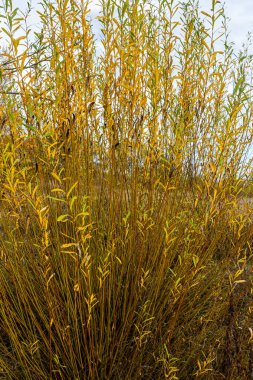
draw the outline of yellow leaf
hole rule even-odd
[[[67,194],[67,197],[68,199],[71,193],[77,185],[78,183],[78,181],[76,182],[75,183],[70,189]]]
[[[63,192],[64,194],[64,190],[63,190],[59,188],[55,188],[50,191],[52,192]]]
[[[51,173],[54,178],[60,183],[62,182],[59,176],[54,172]]]
[[[75,246],[77,246],[77,243],[69,243],[61,245],[61,248],[67,248]]]

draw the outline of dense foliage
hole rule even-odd
[[[5,0],[1,10],[1,38],[5,40],[0,67],[0,372],[4,379],[21,380],[72,379],[111,380],[158,379],[253,379],[252,272],[252,240],[253,236],[251,190],[252,114],[251,59],[246,46],[237,55],[229,42],[226,17],[219,0],[210,1],[210,9],[201,10],[195,1],[179,2],[168,0],[153,2],[145,0],[100,0],[99,37],[94,36],[93,19],[88,12],[92,5],[84,0],[42,0],[40,13],[40,32],[32,32],[29,27],[30,4],[23,14],[12,6],[11,0]]]

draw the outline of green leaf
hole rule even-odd
[[[67,214],[63,214],[61,215],[57,218],[57,222],[65,222],[69,219],[69,215]]]
[[[210,18],[212,18],[212,16],[206,12],[205,11],[201,11],[202,14]]]
[[[77,196],[76,196],[72,197],[72,198],[70,202],[70,210],[72,211],[73,206],[75,201],[77,200]]]

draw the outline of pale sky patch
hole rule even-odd
[[[253,33],[253,0],[227,0],[225,6],[225,12],[227,16],[231,19],[229,23],[230,37],[231,41],[234,41],[237,49],[241,49],[243,42],[246,42],[248,32]]]
[[[230,38],[231,41],[235,42],[235,46],[236,50],[240,50],[244,41],[246,41],[248,32],[253,32],[253,0],[226,0],[225,4],[226,14],[231,20],[229,21]],[[34,27],[38,24],[38,16],[36,15],[36,11],[38,7],[39,0],[33,0],[32,3],[33,8],[32,15],[30,22]],[[91,16],[93,17],[98,14],[98,1],[96,0],[90,2]],[[26,0],[13,0],[13,6],[18,7],[23,10],[26,6]],[[211,5],[211,0],[200,0],[200,3],[203,8],[208,11]],[[95,29],[97,24],[96,22],[94,23]]]

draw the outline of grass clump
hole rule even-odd
[[[28,26],[30,7],[21,16],[9,0],[5,0],[1,12],[1,32],[7,43],[1,64],[0,157],[1,204],[0,219],[0,374],[7,379],[224,379],[250,379],[253,373],[252,302],[252,205],[250,193],[252,130],[251,58],[246,47],[237,56],[228,40],[226,17],[219,1],[212,0],[210,11],[200,11],[197,2],[160,1],[155,5],[150,1],[101,0],[99,20],[101,27],[99,41],[97,45],[89,12],[90,4],[83,0],[41,1],[40,30],[32,36]]]

